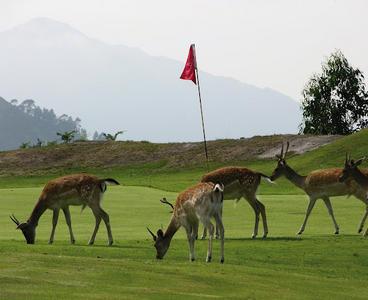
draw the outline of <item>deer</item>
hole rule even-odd
[[[352,178],[353,178],[358,185],[365,191],[365,197],[366,211],[363,217],[359,227],[358,233],[361,233],[364,227],[364,224],[367,218],[368,214],[368,198],[367,200],[368,194],[368,172],[363,172],[357,167],[366,159],[365,157],[361,158],[356,161],[352,160],[346,153],[345,164],[342,173],[339,178],[339,182],[344,182]],[[364,232],[363,236],[368,236],[368,227]]]
[[[221,254],[220,262],[224,264],[224,227],[222,221],[220,212],[223,204],[223,193],[224,187],[220,184],[216,184],[209,182],[205,183],[199,183],[185,190],[178,195],[173,210],[170,222],[165,232],[159,229],[156,236],[147,226],[148,231],[152,236],[156,250],[156,259],[163,259],[169,248],[172,238],[182,225],[185,229],[189,246],[189,260],[194,262],[195,258],[194,247],[198,232],[199,221],[209,230],[209,239],[206,260],[206,262],[211,262],[212,258],[212,242],[214,234],[214,225],[210,222],[213,216],[220,231],[220,240],[221,238],[220,249]],[[165,198],[162,202],[169,204]]]
[[[40,218],[47,209],[53,210],[52,227],[51,234],[48,243],[52,244],[54,240],[54,236],[60,209],[62,209],[69,229],[71,245],[75,243],[75,239],[73,233],[71,223],[71,218],[69,208],[70,205],[77,206],[82,206],[82,211],[88,205],[91,209],[95,218],[95,227],[88,244],[93,245],[102,218],[106,226],[108,237],[108,245],[113,245],[113,240],[109,218],[109,216],[100,206],[103,196],[108,184],[115,185],[119,185],[119,182],[112,178],[100,179],[94,175],[84,174],[73,174],[54,179],[48,182],[43,189],[39,198],[30,216],[26,222],[21,223],[13,214],[10,218],[17,226],[16,229],[21,230],[26,240],[27,244],[35,244],[36,230]]]
[[[253,240],[258,235],[259,215],[261,214],[262,218],[264,233],[262,238],[266,238],[268,233],[268,229],[265,205],[257,199],[256,193],[262,178],[271,183],[270,177],[259,172],[256,172],[244,167],[224,167],[211,172],[202,177],[201,182],[210,182],[221,183],[225,186],[224,195],[224,200],[232,200],[236,199],[237,203],[242,197],[249,203],[255,214],[255,222],[252,236]],[[204,239],[206,236],[206,229],[205,227],[201,238]],[[218,237],[218,229],[216,226],[216,237]],[[222,209],[220,213],[222,217]]]
[[[349,196],[353,195],[364,203],[367,203],[366,194],[363,189],[351,180],[347,180],[343,183],[339,179],[343,173],[343,169],[339,168],[333,168],[317,170],[311,172],[305,176],[299,174],[287,164],[286,157],[289,147],[289,142],[287,142],[285,153],[284,150],[284,144],[282,144],[281,153],[275,157],[277,157],[277,165],[271,176],[271,180],[275,182],[279,177],[284,176],[293,184],[304,191],[309,196],[309,202],[304,220],[297,234],[300,235],[304,232],[308,219],[313,209],[317,199],[322,199],[334,224],[335,234],[339,234],[339,227],[336,221],[330,199],[330,197],[341,196],[345,195]],[[361,232],[364,225],[365,218],[363,217],[358,231]]]

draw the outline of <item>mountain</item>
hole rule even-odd
[[[10,103],[0,97],[0,150],[17,149],[21,144],[25,143],[24,146],[31,146],[35,145],[39,142],[49,142],[57,140],[60,140],[56,134],[58,132],[62,132],[74,130],[78,132],[75,134],[79,137],[83,130],[79,124],[79,119],[74,120],[70,117],[66,115],[62,115],[57,117],[52,109],[42,109],[36,105],[34,101],[29,99],[24,101],[19,104],[14,100]]]
[[[179,80],[184,63],[162,57],[153,57],[138,49],[119,45],[110,45],[88,37],[68,25],[45,18],[37,18],[0,34],[0,96],[11,99],[36,99],[39,105],[52,108],[70,115],[78,115],[82,120],[83,126],[91,132],[95,130],[109,132],[123,129],[128,131],[124,135],[124,139],[159,141],[201,141],[202,135],[197,90],[192,82]],[[290,98],[276,91],[267,88],[263,89],[229,78],[214,76],[205,72],[200,72],[201,85],[207,135],[208,139],[227,138],[235,138],[278,133],[295,133],[301,120],[301,115],[298,104]]]

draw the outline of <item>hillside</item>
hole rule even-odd
[[[68,25],[50,19],[38,18],[4,32],[0,32],[0,79],[2,96],[8,99],[27,99],[32,96],[43,107],[51,107],[66,114],[79,116],[83,121],[83,126],[90,132],[113,132],[125,129],[124,138],[134,140],[147,140],[155,142],[201,141],[200,119],[197,90],[193,83],[179,79],[184,63],[166,58],[151,56],[141,50],[121,45],[110,45],[87,36]],[[266,135],[278,133],[296,133],[301,120],[301,114],[298,103],[286,95],[269,88],[261,88],[229,78],[211,75],[201,70],[200,77],[208,139],[249,137],[253,135]],[[205,55],[198,44],[198,55]],[[186,57],[188,49],[183,49],[183,61]]]
[[[0,175],[39,175],[49,172],[58,172],[65,169],[73,169],[78,170],[91,169],[132,168],[147,165],[154,165],[153,171],[165,171],[195,168],[201,168],[205,166],[204,160],[203,143],[175,143],[161,144],[157,143],[125,141],[87,141],[68,144],[62,144],[46,147],[0,152]],[[291,144],[290,151],[294,153],[304,153],[339,139],[339,136],[322,136],[318,137],[303,135],[276,135],[272,136],[259,136],[247,139],[233,140],[217,140],[208,142],[208,148],[211,164],[224,164],[243,161],[251,161],[268,158],[273,158],[275,153],[279,153],[282,141],[288,140]]]
[[[81,128],[80,127],[78,118],[74,119],[66,115],[57,116],[52,109],[43,109],[36,105],[33,100],[26,100],[18,104],[15,99],[10,103],[0,97],[0,150],[17,149],[23,143],[28,143],[32,145],[36,144],[38,139],[43,142],[47,142],[58,140],[56,133],[73,130],[80,132]]]
[[[150,186],[168,190],[177,191],[197,181],[207,170],[204,160],[203,143],[158,143],[123,141],[110,142],[90,141],[88,142],[78,142],[68,145],[58,145],[47,147],[0,152],[0,187],[29,186],[42,185],[48,180],[56,176],[79,172],[89,172],[102,176],[115,177],[126,185],[137,185]],[[336,163],[338,155],[320,154],[321,150],[330,145],[334,149],[334,144],[338,142],[345,145],[344,140],[351,137],[329,136],[276,135],[272,136],[258,136],[247,139],[210,141],[208,145],[210,160],[210,169],[228,165],[243,165],[270,174],[275,166],[274,154],[279,153],[282,141],[291,141],[290,155],[296,155],[289,160],[297,166],[298,170],[304,171],[327,162]],[[289,185],[272,186],[272,189],[266,186],[262,191],[274,193],[289,192],[294,193],[298,191]],[[316,153],[320,155],[315,161]]]

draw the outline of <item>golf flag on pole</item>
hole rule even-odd
[[[188,57],[184,68],[182,73],[180,77],[180,79],[193,81],[194,84],[197,84],[196,75],[196,59],[195,54],[194,45],[193,43],[190,47]]]
[[[190,47],[188,57],[183,71],[180,77],[181,79],[194,81],[192,82],[197,85],[198,91],[199,100],[201,116],[202,126],[204,145],[205,155],[206,159],[207,171],[209,171],[209,161],[208,154],[206,137],[204,120],[201,95],[199,80],[197,64],[196,57],[195,46],[193,43]]]

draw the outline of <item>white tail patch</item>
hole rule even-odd
[[[262,177],[264,180],[270,184],[276,184],[276,182],[272,181],[270,178],[266,177]]]
[[[224,185],[218,183],[218,184],[215,185],[213,189],[215,192],[219,192],[217,191],[222,192],[224,191]]]

